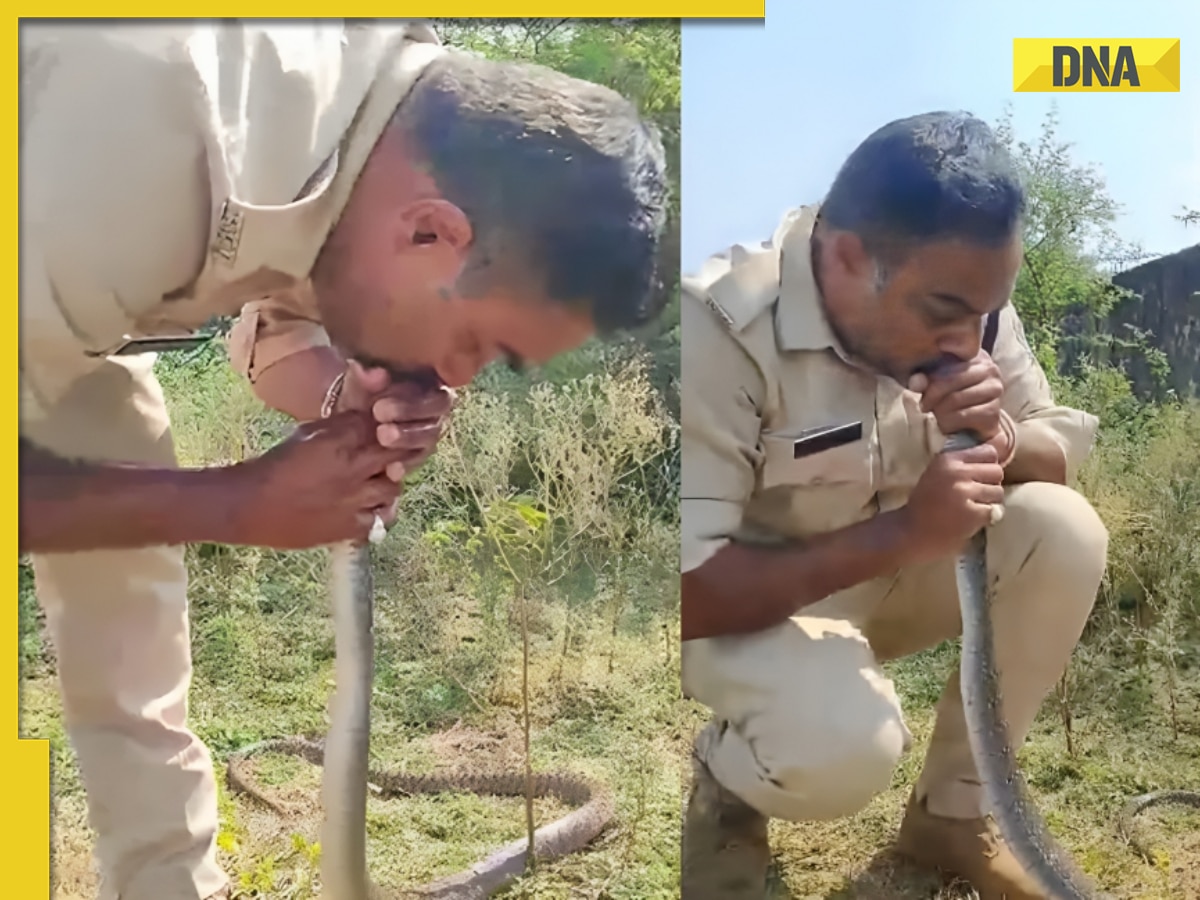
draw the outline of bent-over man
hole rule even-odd
[[[216,859],[217,794],[210,754],[186,723],[190,675],[184,543],[202,541],[298,549],[366,536],[376,516],[390,522],[402,478],[430,453],[441,434],[452,390],[495,359],[539,363],[602,334],[646,320],[667,194],[662,145],[629,102],[607,89],[539,67],[491,61],[447,50],[425,24],[322,24],[53,24],[23,27],[21,49],[21,551],[32,551],[37,589],[57,655],[66,726],[83,774],[106,900],[201,900],[228,896],[228,880]],[[177,470],[163,397],[143,341],[188,334],[213,317],[241,315],[230,339],[231,357],[264,402],[305,422],[295,437],[247,463],[189,471]]]

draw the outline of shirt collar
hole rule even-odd
[[[779,248],[779,297],[775,318],[777,346],[783,351],[802,350],[816,351],[832,349],[844,358],[845,354],[835,336],[824,311],[812,264],[812,237],[820,207],[813,205],[793,210],[784,216],[771,242]]]
[[[258,205],[230,196],[222,205],[212,247],[212,259],[225,281],[239,280],[266,270],[296,279],[307,279],[321,249],[342,212],[370,154],[397,109],[426,66],[446,50],[431,32],[421,25],[418,34],[404,33],[396,47],[384,51],[381,67],[344,134],[339,146],[325,159],[293,202],[280,205]]]

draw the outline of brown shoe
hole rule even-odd
[[[682,859],[681,900],[762,900],[766,895],[766,881],[770,858],[767,834],[767,818],[721,786],[701,762],[693,760],[694,777],[684,821]]]
[[[896,844],[896,851],[924,868],[940,870],[966,879],[978,893],[981,900],[1051,900],[1022,868],[1001,836],[991,816],[964,820],[939,816],[929,812],[924,801],[917,801],[914,793],[909,800]]]

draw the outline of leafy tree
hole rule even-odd
[[[1150,344],[1152,336],[1131,331],[1119,335],[1106,332],[1103,322],[1116,304],[1124,300],[1136,301],[1131,292],[1112,283],[1111,275],[1150,256],[1137,244],[1124,240],[1113,227],[1121,206],[1109,195],[1103,175],[1092,165],[1076,161],[1071,144],[1059,138],[1057,110],[1052,107],[1045,117],[1037,143],[1020,140],[1013,129],[1011,109],[1004,112],[996,133],[1012,154],[1027,190],[1028,206],[1024,227],[1024,263],[1012,298],[1023,320],[1031,348],[1046,371],[1064,392],[1088,398],[1089,408],[1112,406],[1117,395],[1132,401],[1127,377],[1111,362],[1134,353],[1144,356],[1161,382],[1166,373],[1166,356]]]
[[[1024,262],[1013,297],[1033,348],[1047,370],[1058,369],[1057,354],[1062,343],[1064,322],[1084,309],[1102,317],[1117,299],[1109,283],[1111,272],[1144,255],[1139,248],[1123,241],[1112,228],[1120,207],[1109,195],[1103,177],[1092,165],[1079,164],[1071,156],[1071,145],[1058,137],[1058,112],[1053,108],[1044,119],[1041,135],[1036,144],[1017,139],[1008,109],[997,126],[997,134],[1010,151],[1025,183],[1028,201],[1024,230]]]

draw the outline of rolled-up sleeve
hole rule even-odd
[[[1029,347],[1022,324],[1013,306],[1010,302],[1001,312],[995,345],[992,355],[1001,372],[1005,386],[1004,409],[1024,429],[1038,430],[1051,437],[1062,449],[1066,463],[1068,478],[1073,478],[1092,450],[1099,422],[1093,414],[1056,404],[1045,373]]]
[[[761,460],[760,446],[761,412],[766,387],[759,369],[718,318],[706,306],[705,301],[684,290],[681,317],[682,370],[681,411],[682,468],[681,491],[681,572],[696,569],[725,545],[740,526],[745,505],[753,492],[757,468]]]
[[[313,348],[330,346],[329,337],[321,323],[310,287],[302,286],[286,292],[246,304],[228,336],[229,357],[233,367],[253,383],[267,369],[287,357]]]

